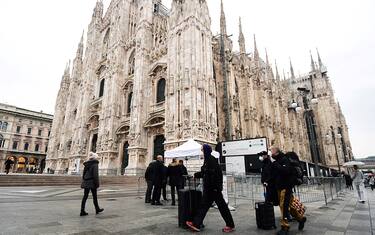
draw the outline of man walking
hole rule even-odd
[[[12,164],[14,164],[14,162],[9,158],[8,158],[5,163],[5,170],[6,174],[9,174],[10,169]]]
[[[292,189],[294,186],[294,181],[293,170],[290,162],[280,150],[278,147],[271,147],[272,158],[275,160],[272,164],[273,179],[275,180],[275,186],[277,190],[281,215],[280,224],[282,229],[276,235],[288,235],[290,226],[288,220],[288,212],[290,205],[291,201],[293,200]],[[298,229],[303,230],[307,218],[293,210],[291,210],[290,213],[299,223]]]
[[[211,155],[213,149],[208,145],[203,145],[204,160],[204,164],[201,168],[201,172],[196,173],[195,176],[197,178],[203,178],[203,193],[202,204],[197,214],[193,219],[193,221],[187,221],[186,224],[192,231],[199,232],[202,225],[205,217],[209,209],[212,205],[214,201],[215,202],[226,224],[226,225],[221,231],[225,233],[233,232],[235,229],[234,221],[227,205],[223,197],[222,191],[223,189],[223,177],[221,168],[216,159]]]
[[[360,204],[361,203],[365,203],[364,196],[363,185],[364,177],[363,173],[359,170],[357,165],[354,165],[353,168],[354,168],[354,172],[352,176],[353,183],[358,194]]]
[[[157,155],[157,160],[151,165],[151,169],[152,175],[151,174],[153,189],[151,204],[152,205],[163,205],[160,201],[162,184],[163,182],[163,177],[164,169],[163,158],[160,154],[158,157]]]

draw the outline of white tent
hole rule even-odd
[[[202,155],[203,155],[202,150],[201,152],[202,145],[197,142],[193,139],[189,139],[187,142],[181,145],[174,149],[165,152],[165,158],[197,158]],[[213,151],[212,155],[217,158],[219,158],[220,154],[218,152],[214,151]]]

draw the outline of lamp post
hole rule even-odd
[[[332,126],[331,127],[331,133],[333,140],[333,142],[335,150],[337,162],[339,174],[341,171],[341,170],[339,158],[336,144],[336,138],[334,130]],[[338,138],[340,137],[338,136],[337,136]]]
[[[315,122],[314,118],[313,111],[309,106],[309,103],[313,104],[317,104],[318,103],[318,99],[314,97],[310,100],[308,99],[308,95],[311,91],[305,88],[297,88],[303,100],[304,116],[307,127],[308,139],[309,137],[310,150],[312,155],[312,159],[314,163],[315,173],[316,171],[317,176],[321,176],[320,171],[318,164],[320,161],[319,151],[316,133],[315,128]],[[298,103],[294,102],[291,104],[291,108],[294,108],[296,112],[299,112],[303,110],[302,107],[298,107]]]

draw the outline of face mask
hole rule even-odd
[[[259,159],[261,162],[264,160],[262,156],[260,156]]]

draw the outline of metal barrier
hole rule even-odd
[[[142,176],[138,178],[137,187],[137,197],[138,199],[142,199],[143,198],[142,196],[146,190],[147,189],[147,185],[145,177]]]
[[[342,192],[346,191],[344,180],[343,178],[323,177],[316,177],[314,178],[306,178],[304,184],[301,185],[294,188],[294,194],[299,198],[301,202],[305,203],[316,202],[323,202],[327,205],[329,201],[339,197]],[[256,201],[264,201],[264,188],[261,182],[261,177],[256,175],[252,176],[237,176],[227,175],[227,187],[228,195],[230,202],[237,206],[239,201],[250,201],[253,207]]]

